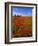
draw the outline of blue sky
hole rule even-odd
[[[15,15],[27,16],[32,16],[32,8],[30,7],[10,7],[13,9],[11,9],[13,17]]]

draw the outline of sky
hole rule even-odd
[[[32,7],[20,7],[14,6],[16,7],[11,7],[11,11],[13,16],[16,15],[27,16],[32,16]]]

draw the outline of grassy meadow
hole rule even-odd
[[[12,26],[11,24],[12,28],[12,37],[31,37],[32,35],[32,16],[12,16],[12,21],[11,22]]]

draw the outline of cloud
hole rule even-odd
[[[31,14],[29,13],[28,12],[29,15],[24,14],[15,12],[14,11],[13,16],[16,15],[25,16],[29,16]]]

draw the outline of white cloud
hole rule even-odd
[[[14,12],[13,15],[13,16],[16,15],[25,16],[29,16],[27,15],[26,15],[19,13]]]

